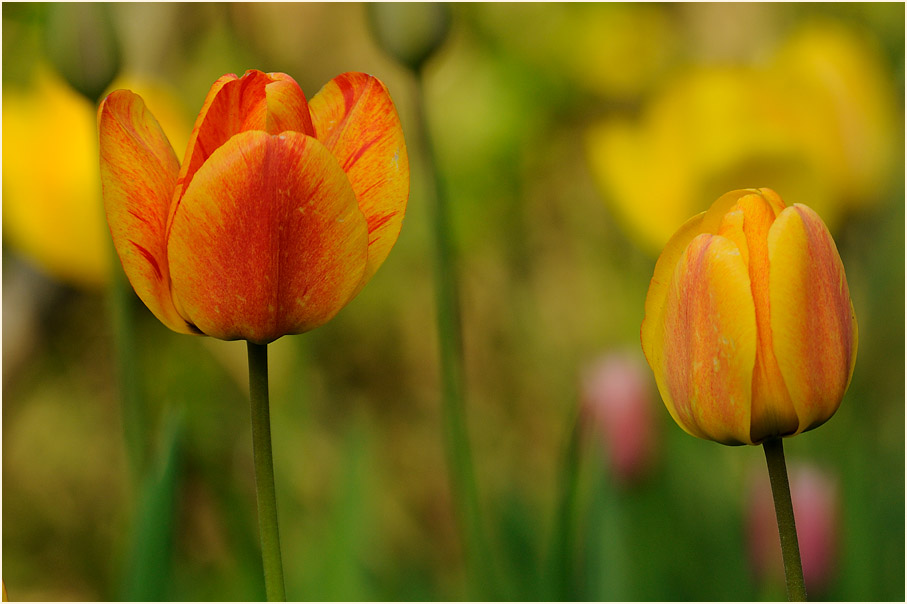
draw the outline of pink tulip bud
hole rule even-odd
[[[584,370],[582,378],[582,403],[583,413],[602,440],[608,462],[612,473],[620,483],[626,484],[642,477],[653,461],[655,440],[652,404],[652,388],[641,359],[626,353],[611,353],[594,361]]]
[[[809,465],[792,465],[789,480],[805,583],[808,593],[821,594],[833,577],[836,558],[838,533],[840,524],[838,487],[834,478],[816,467]],[[780,544],[772,495],[769,481],[762,475],[753,481],[746,519],[752,566],[758,581],[772,580],[783,583],[784,579]]]

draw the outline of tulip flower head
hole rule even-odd
[[[818,214],[800,203],[788,207],[770,188],[732,191],[719,198],[709,209],[687,221],[669,241],[657,262],[647,295],[641,333],[642,347],[668,411],[681,428],[692,435],[730,445],[760,443],[769,438],[795,435],[823,424],[835,413],[850,383],[857,353],[858,330],[844,269],[832,237]]]
[[[409,191],[408,159],[400,121],[387,90],[377,78],[361,73],[345,73],[335,78],[308,102],[298,84],[288,75],[250,70],[240,78],[230,73],[218,79],[211,88],[196,121],[182,164],[142,98],[125,89],[110,93],[99,106],[100,160],[104,202],[111,235],[126,274],[143,303],[167,326],[176,332],[202,334],[226,340],[243,339],[263,345],[284,335],[302,333],[326,323],[358,293],[384,261],[399,235]]]

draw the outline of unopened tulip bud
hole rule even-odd
[[[788,208],[775,192],[766,188],[728,192],[707,210],[686,222],[667,244],[656,265],[647,296],[641,334],[643,349],[666,407],[679,426],[692,435],[730,445],[763,443],[766,439],[794,435],[821,425],[835,413],[850,383],[857,353],[857,324],[843,266],[834,242],[822,219],[811,209],[798,203]]]
[[[641,360],[628,354],[612,353],[595,361],[584,370],[582,378],[582,404],[584,414],[591,422],[595,431],[601,436],[610,468],[618,482],[625,484],[642,477],[651,465],[655,444],[655,428],[652,410],[652,390]]]
[[[118,74],[120,66],[120,53],[118,40],[110,13],[111,9],[107,3],[61,3],[47,3],[48,17],[46,32],[46,43],[47,51],[54,65],[71,85],[94,104]]]
[[[380,46],[384,50],[398,61],[415,71],[419,71],[424,63],[445,42],[450,26],[450,10],[446,3],[379,3],[368,3],[368,13],[370,26]]]

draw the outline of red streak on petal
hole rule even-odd
[[[396,211],[388,214],[382,215],[374,215],[368,218],[368,230],[370,234],[376,230],[380,229],[382,227],[396,215]]]
[[[348,173],[352,167],[362,156],[367,150],[380,140],[379,138],[375,138],[360,147],[355,153],[348,157],[343,166],[344,172]]]
[[[130,242],[144,257],[151,265],[155,272],[156,276],[159,281],[163,279],[162,272],[154,256],[147,249],[135,242],[130,240]]]
[[[147,218],[133,210],[129,210],[129,214],[131,215],[138,220],[145,224],[150,224],[149,220]]]
[[[344,113],[345,118],[351,111],[355,103],[355,90],[353,86],[345,76],[338,76],[335,80],[343,95],[345,108]]]

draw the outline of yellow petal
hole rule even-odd
[[[743,189],[731,191],[718,198],[709,208],[706,212],[703,221],[703,231],[706,232],[716,234],[720,231],[725,215],[741,202],[742,199],[748,196],[755,196],[762,197],[761,193],[759,189]]]
[[[398,238],[405,212],[409,193],[409,162],[401,124],[393,103],[385,86],[377,79],[364,73],[345,73],[335,78],[310,100],[309,106],[317,137],[337,158],[349,178],[357,197],[360,209],[368,221],[369,239],[368,264],[362,286],[370,279],[384,261]]]
[[[742,196],[724,217],[720,233],[733,240],[742,253],[750,280],[751,296],[755,306],[757,333],[757,351],[753,375],[751,413],[751,440],[757,444],[769,437],[791,434],[797,430],[798,421],[774,353],[770,315],[773,309],[769,299],[769,263],[767,243],[768,235],[779,207],[783,207],[783,202],[771,190],[767,190],[768,197],[759,192]]]
[[[831,235],[819,216],[807,206],[796,204],[782,211],[770,230],[769,238],[771,324],[776,358],[799,419],[798,433],[824,423],[837,409],[850,382],[856,357],[858,338],[857,324],[842,263]]]
[[[640,332],[642,347],[647,360],[655,375],[657,384],[669,409],[672,404],[669,400],[669,393],[664,386],[663,362],[664,344],[664,310],[666,300],[678,262],[691,241],[702,232],[701,226],[704,212],[685,222],[669,241],[657,261],[649,287],[645,303],[645,315]]]
[[[722,196],[714,202],[708,211],[700,213],[687,221],[673,235],[663,249],[656,264],[645,302],[645,316],[641,329],[641,336],[644,352],[659,384],[663,379],[656,368],[661,365],[661,360],[664,323],[663,314],[666,298],[679,259],[694,238],[703,233],[721,234],[727,212],[732,209],[739,199],[756,191],[751,189],[732,191]],[[746,263],[746,250],[739,250]],[[664,397],[665,389],[661,388]]]
[[[179,166],[175,153],[153,115],[148,111],[140,97],[129,91],[121,90],[109,94],[99,107],[100,166],[103,198],[112,237],[125,272],[137,294],[159,320],[176,332],[195,333],[174,307],[170,293],[170,275],[166,257],[165,230],[171,197],[176,183]]]
[[[755,313],[746,266],[734,244],[723,237],[703,234],[692,240],[679,259],[666,299],[664,311],[664,351],[660,369],[668,396],[665,401],[674,420],[690,434],[728,444],[752,444],[750,433],[751,384],[756,353],[756,334]]]
[[[224,340],[243,339],[265,344],[283,335],[301,333],[327,322],[352,298],[364,274],[367,252],[367,226],[348,180],[332,154],[318,140],[293,131],[274,136],[257,130],[238,133],[208,157],[186,190],[172,221],[168,250],[175,299],[182,311],[204,333]]]

